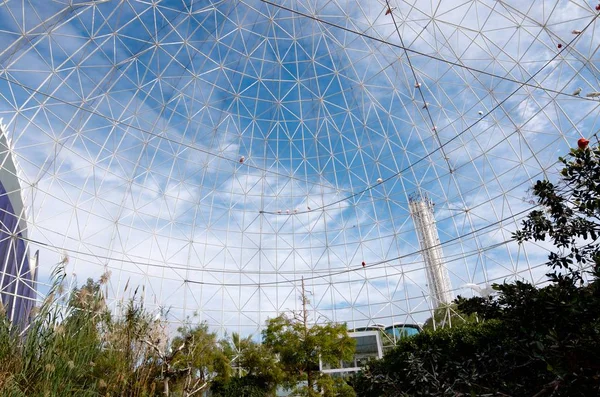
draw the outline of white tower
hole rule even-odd
[[[445,266],[437,228],[435,222],[433,204],[431,200],[426,196],[419,194],[409,197],[409,206],[418,236],[426,267],[427,278],[434,309],[438,308],[441,305],[450,303],[453,298],[451,291],[451,285],[448,272]]]

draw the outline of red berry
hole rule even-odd
[[[598,11],[600,11],[600,4],[599,4],[594,8]]]
[[[559,43],[557,47],[558,47],[558,49],[562,48],[562,44]]]

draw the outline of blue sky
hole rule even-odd
[[[418,242],[408,210],[408,196],[420,189],[434,199],[440,237],[454,287],[520,276],[537,282],[545,269],[534,267],[544,261],[547,247],[507,245],[490,248],[509,239],[516,225],[513,215],[529,208],[522,198],[531,182],[555,171],[552,163],[580,136],[590,136],[596,129],[598,103],[528,86],[515,91],[519,84],[415,54],[401,49],[335,28],[257,1],[223,2],[180,0],[154,2],[111,1],[93,6],[82,3],[69,12],[61,2],[9,1],[0,7],[0,43],[10,51],[0,54],[0,115],[10,126],[9,131],[20,166],[24,197],[31,211],[30,236],[57,248],[42,251],[41,279],[47,276],[64,248],[70,250],[69,274],[76,273],[77,282],[112,269],[111,298],[118,302],[126,282],[145,284],[150,306],[169,306],[174,323],[196,311],[215,328],[255,332],[269,315],[297,306],[298,279],[305,275],[315,303],[315,316],[364,326],[368,322],[423,321],[428,315],[427,288]],[[522,82],[550,61],[530,84],[559,92],[598,90],[596,22],[557,58],[557,43],[573,40],[572,30],[590,23],[596,12],[584,2],[539,2],[532,8],[518,2],[476,1],[464,3],[446,1],[430,5],[398,3],[394,15],[405,44],[412,50]],[[397,45],[401,41],[381,2],[320,1],[280,3]],[[18,46],[18,32],[36,27],[42,19],[56,23],[33,32]],[[432,129],[430,115],[444,147],[445,159]],[[417,74],[429,113],[425,109],[413,73]],[[364,271],[360,262],[382,263]],[[477,111],[487,112],[505,101],[482,120]],[[377,186],[376,178],[390,179]]]

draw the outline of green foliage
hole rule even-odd
[[[219,342],[215,333],[210,331],[207,324],[186,324],[178,329],[178,334],[169,343],[164,324],[147,311],[135,290],[133,297],[120,306],[120,315],[115,316],[108,310],[103,292],[109,276],[104,274],[98,282],[90,279],[83,285],[65,294],[62,288],[64,273],[59,267],[55,272],[53,286],[45,302],[37,309],[26,334],[19,334],[19,330],[11,326],[4,316],[0,316],[0,395],[17,397],[26,396],[180,396],[185,397],[204,394],[208,389],[215,396],[274,396],[278,385],[284,383],[295,387],[300,382],[310,380],[311,388],[305,387],[300,393],[315,395],[315,385],[327,396],[354,396],[352,389],[343,381],[321,376],[318,370],[319,357],[331,363],[350,358],[354,350],[354,340],[348,337],[345,326],[333,324],[309,327],[305,321],[299,323],[284,316],[268,321],[269,328],[264,335],[268,343],[260,344],[236,334]],[[290,345],[298,351],[296,356],[288,349]]]
[[[241,397],[256,397],[275,396],[274,391],[270,390],[270,386],[265,384],[263,379],[253,375],[247,375],[240,377],[233,377],[226,381],[216,380],[211,387],[211,395],[214,397],[228,397],[232,396]]]
[[[504,356],[504,329],[496,322],[487,322],[482,325],[471,323],[462,324],[451,328],[442,328],[435,331],[425,331],[412,337],[402,340],[392,352],[379,361],[371,363],[359,374],[353,385],[358,395],[371,397],[388,396],[429,396],[464,395],[473,392],[477,395],[494,391],[493,379],[501,374],[485,371],[485,363],[477,360],[477,354],[482,354]],[[516,366],[509,365],[503,369],[519,373]],[[468,385],[466,391],[461,387]]]
[[[76,300],[96,285],[89,281],[87,287],[74,291],[66,306],[62,307],[56,297],[61,292],[64,273],[60,267],[53,272],[54,282],[47,298],[37,311],[27,332],[23,335],[10,325],[6,319],[2,316],[0,331],[0,394],[12,396],[47,395],[97,395],[96,385],[98,377],[92,364],[101,354],[101,342],[97,325],[104,312],[96,302],[102,298],[97,294],[84,301]]]
[[[294,382],[298,380],[298,374],[302,374],[310,370],[319,370],[319,357],[325,364],[338,365],[340,360],[350,360],[354,351],[355,341],[347,335],[346,324],[336,324],[316,325],[305,328],[301,321],[297,321],[292,317],[283,314],[267,321],[267,326],[263,333],[263,343],[277,353],[286,373],[286,377]]]
[[[533,193],[544,210],[532,211],[524,222],[522,228],[513,235],[520,243],[528,240],[545,241],[547,237],[558,250],[550,254],[548,265],[556,271],[549,274],[551,280],[561,285],[583,280],[581,270],[583,266],[592,264],[592,272],[597,278],[600,265],[600,246],[597,241],[600,234],[600,164],[599,160],[600,150],[597,146],[594,150],[572,150],[567,158],[559,158],[564,166],[561,172],[562,180],[557,186],[548,181],[538,181],[533,188]]]
[[[532,211],[513,237],[520,243],[530,240],[551,242],[556,248],[548,257],[550,285],[540,288],[521,282],[493,286],[497,293],[495,297],[466,299],[459,297],[456,301],[456,311],[468,317],[476,316],[481,322],[468,322],[455,327],[428,331],[401,342],[397,348],[381,360],[366,367],[354,382],[358,396],[424,396],[461,395],[534,396],[591,396],[600,394],[600,283],[600,247],[597,240],[600,233],[600,149],[591,150],[572,150],[568,159],[560,159],[564,166],[561,181],[556,185],[547,181],[538,181],[532,189],[542,210]],[[590,273],[590,282],[584,286],[584,272]]]
[[[353,388],[343,379],[338,377],[334,377],[323,375],[318,378],[317,383],[318,388],[322,391],[322,396],[327,397],[356,397],[356,394]]]
[[[21,334],[17,328],[12,328],[5,316],[0,316],[0,396],[147,396],[168,395],[172,391],[175,395],[190,396],[203,385],[219,377],[225,380],[229,372],[228,361],[221,351],[214,334],[209,333],[205,325],[184,327],[172,344],[176,349],[169,349],[164,330],[165,325],[158,321],[153,320],[136,294],[122,307],[122,315],[115,317],[107,309],[101,286],[109,279],[105,274],[98,283],[90,279],[82,286],[64,295],[62,286],[64,274],[60,267],[53,272],[54,281],[48,297],[36,311],[26,333]]]
[[[180,335],[173,340],[172,347],[175,352],[172,361],[172,375],[175,385],[175,390],[179,391],[185,396],[199,393],[207,389],[214,380],[226,381],[229,377],[231,368],[228,359],[221,349],[217,341],[216,333],[209,332],[207,323],[202,323],[196,326],[187,325],[179,328]]]
[[[267,321],[267,326],[263,331],[263,344],[278,356],[280,365],[283,370],[283,384],[287,387],[294,390],[302,395],[313,396],[318,395],[316,388],[324,375],[319,372],[319,359],[324,363],[336,366],[343,360],[348,361],[352,359],[355,349],[355,340],[348,336],[346,325],[329,323],[324,325],[309,325],[307,308],[308,300],[304,294],[301,298],[303,303],[303,308],[302,312],[292,316],[283,314]],[[306,382],[305,386],[298,387],[299,382]]]
[[[231,338],[227,338],[221,341],[221,345],[224,353],[230,361],[234,372],[233,376],[230,380],[230,384],[224,383],[218,391],[214,387],[210,389],[214,394],[223,396],[249,393],[250,396],[260,392],[262,396],[269,395],[274,395],[278,384],[283,381],[284,375],[278,360],[274,353],[267,346],[254,342],[251,337],[242,338],[236,333],[232,333]],[[233,390],[238,390],[234,394]]]
[[[146,342],[157,338],[160,333],[159,323],[153,321],[141,302],[134,296],[124,306],[122,316],[115,318],[103,309],[103,321],[96,326],[99,332],[98,347],[100,354],[92,361],[94,370],[93,374],[98,378],[99,386],[103,392],[112,395],[122,395],[143,396],[153,394],[157,386],[155,381],[160,369],[158,353]],[[77,347],[77,343],[71,339],[69,342]],[[94,303],[103,308],[104,304]]]
[[[451,327],[470,322],[477,322],[477,315],[467,315],[459,311],[456,304],[450,304],[441,306],[436,309],[433,316],[426,320],[423,326],[423,330],[435,330],[441,328]]]

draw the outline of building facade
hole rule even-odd
[[[380,330],[368,330],[366,331],[350,331],[347,335],[356,341],[356,349],[353,359],[349,362],[342,361],[339,366],[335,367],[330,366],[321,362],[320,367],[321,372],[333,375],[338,375],[342,376],[351,373],[360,371],[361,367],[368,363],[369,361],[383,358],[383,345]]]
[[[27,324],[33,307],[35,303],[36,285],[37,252],[33,259],[29,257],[29,245],[27,239],[27,226],[26,217],[19,180],[17,176],[17,167],[12,155],[6,133],[6,128],[0,118],[0,290],[1,310],[13,324],[23,326]]]
[[[387,327],[379,324],[363,327],[353,329],[348,332],[348,336],[352,338],[356,341],[356,350],[353,358],[350,362],[341,361],[338,366],[333,367],[321,362],[320,367],[321,372],[333,375],[343,376],[360,371],[361,367],[373,360],[381,359],[385,353],[396,345],[401,339],[418,334],[422,330],[417,324],[408,324],[398,323]]]

